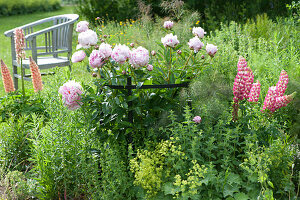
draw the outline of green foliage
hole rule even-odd
[[[27,170],[30,166],[30,162],[28,160],[31,155],[30,151],[30,147],[31,143],[29,139],[31,138],[30,129],[30,124],[25,122],[28,122],[28,116],[20,116],[19,118],[15,118],[12,114],[8,121],[0,123],[0,148],[1,148],[0,152],[1,164],[5,170],[18,170],[23,171]]]
[[[97,153],[92,151],[97,144],[92,137],[93,131],[89,129],[89,126],[85,126],[86,122],[84,117],[68,111],[55,99],[48,99],[48,107],[51,112],[49,122],[42,127],[43,119],[33,116],[32,145],[31,149],[32,155],[30,160],[33,164],[33,168],[31,172],[39,184],[37,198],[55,199],[58,198],[73,198],[87,199],[93,195],[99,189],[98,174],[98,167],[97,162],[98,158]]]
[[[1,198],[6,199],[28,199],[35,195],[36,186],[36,182],[34,180],[27,177],[22,172],[18,171],[14,171],[4,172],[1,168],[0,172],[1,178],[0,183],[1,189],[3,189],[1,192]]]
[[[58,0],[20,0],[8,1],[0,0],[0,16],[6,16],[11,15],[24,14],[31,13],[39,11],[51,11],[56,10],[60,8],[60,1]]]
[[[23,115],[29,116],[34,113],[38,115],[42,115],[46,117],[49,115],[46,111],[44,99],[42,98],[41,97],[40,93],[36,94],[31,94],[25,97],[17,92],[13,93],[10,93],[5,96],[0,98],[0,109],[1,121],[5,121],[9,119],[9,115],[13,115],[16,119]],[[28,119],[30,120],[30,116]]]
[[[236,126],[226,121],[231,114],[225,111],[224,115],[215,126],[206,127],[203,125],[197,125],[191,121],[192,115],[187,107],[185,113],[185,120],[182,122],[175,122],[175,116],[171,113],[170,117],[173,122],[165,129],[161,130],[170,135],[170,140],[163,141],[154,146],[152,144],[141,151],[138,150],[136,157],[131,160],[131,169],[135,176],[135,184],[143,188],[146,192],[148,199],[169,199],[173,198],[180,199],[255,199],[259,197],[264,199],[275,198],[281,198],[288,195],[295,197],[294,191],[295,187],[291,180],[292,174],[290,170],[293,162],[293,158],[295,154],[295,149],[291,149],[289,140],[282,137],[287,137],[282,134],[278,139],[270,140],[270,144],[264,147],[259,145],[255,132],[247,133],[252,130],[251,125],[256,122],[248,121],[249,127],[242,124]],[[252,119],[257,118],[253,113]],[[268,134],[267,129],[263,133]],[[260,125],[263,121],[264,120],[260,120]],[[258,181],[261,185],[257,184]]]
[[[137,17],[137,5],[135,0],[104,0],[100,1],[94,0],[78,0],[78,4],[76,8],[81,15],[88,19],[93,23],[96,22],[93,20],[97,17],[101,17],[102,19],[111,20],[123,20],[131,18],[131,19]]]
[[[266,13],[274,19],[278,16],[288,16],[288,9],[286,8],[286,4],[291,3],[291,0],[281,0],[269,1],[271,0],[255,1],[248,0],[241,2],[232,0],[228,1],[218,0],[203,0],[205,1],[191,0],[186,1],[174,0],[167,1],[159,0],[133,0],[111,1],[80,0],[79,0],[78,3],[78,10],[81,15],[93,22],[96,17],[100,17],[104,19],[123,21],[126,19],[135,19],[140,16],[138,14],[139,12],[142,16],[145,11],[145,7],[150,5],[151,11],[148,15],[151,16],[157,16],[161,17],[170,16],[176,21],[180,21],[185,12],[190,13],[189,10],[200,12],[201,18],[201,22],[200,23],[202,27],[213,30],[219,27],[220,23],[227,23],[234,20],[242,23],[247,21],[247,19],[252,18],[259,14]],[[141,4],[145,6],[140,7]],[[112,9],[115,12],[111,12]]]

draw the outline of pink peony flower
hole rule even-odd
[[[199,27],[193,27],[192,33],[196,36],[200,37],[198,38],[203,38],[206,33],[203,28]]]
[[[86,30],[88,31],[82,32],[78,35],[78,42],[79,44],[77,45],[77,49],[82,48],[80,47],[87,48],[88,48],[93,45],[96,45],[98,41],[98,38],[96,32],[95,32],[91,30]]]
[[[197,53],[204,45],[200,40],[198,37],[193,37],[195,38],[190,39],[188,43],[190,49],[194,50],[195,53]]]
[[[253,84],[251,89],[250,92],[248,100],[250,102],[257,102],[259,97],[261,88],[260,87],[261,85],[258,80],[257,82]]]
[[[249,95],[253,81],[254,77],[252,71],[247,65],[245,58],[241,57],[240,56],[238,63],[237,68],[238,66],[238,71],[236,76],[234,84],[233,89],[234,98],[233,99],[235,103],[244,99],[247,99]]]
[[[108,59],[111,55],[112,53],[112,49],[111,45],[110,45],[106,43],[102,43],[99,48],[99,52],[104,59]]]
[[[152,71],[153,70],[153,66],[150,64],[147,65],[147,70],[150,71]]]
[[[82,103],[80,102],[81,100],[81,96],[80,96],[83,92],[82,86],[78,83],[72,80],[73,81],[69,81],[62,86],[60,87],[58,92],[62,95],[62,99],[66,107],[71,110],[75,110],[75,109],[79,108]]]
[[[214,56],[216,53],[218,49],[216,48],[218,47],[212,44],[207,44],[206,47],[206,51],[211,57],[215,57]]]
[[[169,34],[168,34],[163,38],[161,38],[161,41],[165,47],[170,47],[174,48],[179,42],[176,35],[174,35],[171,33]]]
[[[120,64],[126,63],[125,62],[126,60],[130,58],[130,50],[128,46],[119,44],[120,45],[116,45],[113,50],[111,56],[114,61],[119,63]]]
[[[276,85],[278,93],[278,96],[282,96],[285,92],[287,87],[288,81],[288,75],[286,71],[284,70],[283,69],[280,75],[278,83]]]
[[[163,28],[170,29],[172,28],[174,23],[171,21],[165,21],[163,26],[165,27]]]
[[[136,67],[136,69],[143,66],[147,65],[149,61],[149,51],[146,49],[140,46],[140,47],[136,48],[138,49],[133,49],[131,52],[130,58],[130,62],[135,69]]]
[[[15,90],[12,78],[9,70],[5,63],[4,63],[2,59],[1,60],[1,71],[3,83],[6,94],[7,93],[15,91]]]
[[[39,68],[39,67],[36,63],[32,58],[33,57],[29,57],[30,63],[30,68],[32,80],[34,91],[35,92],[37,92],[43,90],[43,85],[41,75]]]
[[[199,124],[202,120],[200,116],[195,116],[193,119],[193,121],[197,124]]]
[[[73,54],[71,59],[72,63],[74,63],[81,62],[86,56],[85,52],[83,50],[79,50],[81,51],[78,51]]]
[[[88,30],[89,28],[88,29],[89,23],[90,22],[85,21],[81,21],[77,23],[76,31],[79,32],[84,32]]]
[[[89,62],[90,66],[94,68],[102,67],[104,63],[104,57],[103,59],[101,52],[100,54],[99,50],[93,50],[91,54],[90,53]]]
[[[20,65],[20,60],[23,59],[25,59],[25,50],[24,52],[25,44],[25,40],[24,33],[23,29],[18,28],[14,30],[14,34],[15,48],[17,60],[17,61]]]

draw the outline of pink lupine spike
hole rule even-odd
[[[17,61],[20,65],[20,60],[23,59],[25,59],[25,50],[24,52],[25,44],[25,40],[24,33],[23,29],[17,28],[14,32],[15,48],[17,60]]]
[[[296,92],[293,93],[289,95],[281,96],[276,98],[276,109],[280,109],[279,108],[287,106],[287,104],[291,102],[296,94]]]
[[[29,57],[30,63],[30,67],[32,80],[34,91],[35,92],[41,91],[43,89],[43,85],[40,71],[38,65],[36,63],[32,58],[33,57]]]
[[[236,103],[244,99],[247,99],[249,95],[252,85],[254,77],[254,76],[251,69],[247,66],[247,62],[246,62],[245,58],[244,58],[240,56],[239,59],[237,66],[238,70],[235,80],[233,88],[234,100]]]
[[[12,78],[9,70],[5,63],[4,63],[2,59],[1,60],[1,71],[3,82],[4,88],[6,93],[7,93],[15,91],[15,90]]]
[[[261,88],[260,87],[261,85],[257,79],[257,82],[253,84],[251,89],[250,92],[248,100],[250,102],[257,102],[259,98]]]
[[[277,91],[277,87],[275,86],[271,86],[273,87],[270,87],[266,96],[265,99],[262,111],[264,111],[266,109],[271,110],[269,111],[274,112],[276,109],[276,98],[278,97],[277,94],[278,94]]]
[[[276,84],[278,95],[279,96],[283,96],[283,95],[285,92],[287,87],[288,81],[288,75],[286,71],[284,70],[282,70],[280,75],[278,83]]]

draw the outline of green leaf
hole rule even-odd
[[[224,187],[223,193],[224,197],[229,196],[234,196],[232,195],[236,192],[239,192],[239,187],[235,184],[229,184],[227,183]]]
[[[167,182],[167,183],[163,185],[163,190],[165,195],[172,194],[170,195],[174,195],[175,193],[180,191],[180,187],[176,186],[174,186],[172,182]]]
[[[249,196],[242,192],[240,193],[238,193],[234,194],[234,199],[237,200],[249,200]]]
[[[230,173],[227,180],[229,184],[230,183],[235,183],[240,185],[242,181],[239,175],[238,174]]]
[[[267,182],[270,187],[274,188],[273,183],[270,181]]]
[[[136,88],[137,89],[138,89],[145,83],[143,82],[138,82]]]

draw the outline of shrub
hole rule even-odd
[[[39,11],[49,11],[56,10],[60,8],[60,1],[58,0],[46,0],[48,1],[40,0],[22,0],[8,1],[0,0],[0,16],[6,16],[11,15],[24,14],[31,13]]]
[[[285,5],[292,2],[292,0],[280,0],[272,1],[268,0],[258,1],[253,1],[249,0],[241,2],[232,0],[228,1],[218,0],[203,1],[193,0],[184,1],[176,0],[167,1],[161,0],[153,0],[149,1],[143,0],[133,0],[111,1],[78,0],[79,4],[78,10],[81,15],[93,22],[96,17],[100,17],[103,19],[109,19],[125,21],[125,19],[133,18],[135,19],[139,17],[138,12],[143,13],[143,9],[138,9],[138,4],[142,3],[151,7],[151,12],[150,16],[160,16],[158,17],[172,16],[176,21],[181,19],[182,14],[187,10],[190,10],[199,12],[201,16],[200,21],[201,26],[207,29],[213,30],[219,27],[220,23],[227,23],[233,20],[240,22],[246,22],[247,19],[252,18],[259,14],[266,13],[274,20],[277,16],[288,16],[288,10]],[[114,12],[109,12],[114,9]]]

